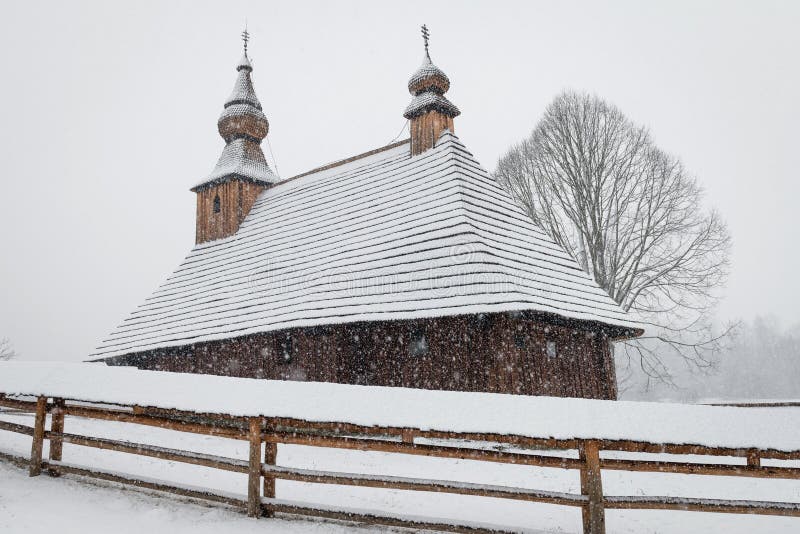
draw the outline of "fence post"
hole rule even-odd
[[[757,452],[747,452],[747,466],[754,467],[760,467],[761,465],[760,458]]]
[[[248,501],[247,510],[248,516],[257,518],[260,514],[261,508],[260,492],[261,464],[262,418],[258,417],[249,418],[249,460],[248,483]]]
[[[273,466],[276,465],[278,444],[275,442],[265,441],[264,460],[264,464]],[[270,476],[265,474],[263,484],[263,496],[266,498],[275,498],[276,494],[275,481],[275,476]],[[267,517],[273,517],[275,513],[271,510],[266,510],[264,514]],[[271,430],[268,426],[267,431]]]
[[[47,397],[40,396],[37,400],[35,416],[34,430],[31,451],[29,471],[29,476],[33,477],[40,475],[41,471],[43,445],[46,416]]]
[[[65,403],[64,399],[54,399],[53,408],[51,411],[51,422],[50,426],[51,432],[61,434],[64,430],[64,421],[65,417],[64,413]],[[63,442],[63,437],[50,437],[49,459],[53,461],[58,461],[62,460]],[[48,470],[49,475],[55,477],[60,476],[60,471],[58,467],[50,467]]]
[[[599,452],[599,445],[597,441],[586,440],[579,447],[579,456],[583,464],[580,471],[581,493],[588,496],[588,502],[582,506],[583,525],[583,534],[605,534],[605,522]]]

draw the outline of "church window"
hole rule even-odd
[[[429,348],[427,340],[423,331],[421,330],[417,330],[412,334],[410,343],[409,348],[409,352],[411,356],[419,357],[427,354]]]
[[[217,194],[214,199],[213,202],[213,212],[215,213],[219,213],[221,209],[221,203],[219,195]]]
[[[547,341],[546,344],[546,353],[549,358],[555,358],[557,355],[557,351],[556,342],[554,341]]]
[[[294,354],[294,349],[292,341],[291,335],[286,335],[286,337],[280,341],[280,353],[281,361],[286,364],[292,363]]]

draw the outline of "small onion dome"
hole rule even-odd
[[[224,105],[224,109],[218,120],[218,129],[220,134],[226,142],[239,137],[249,137],[259,141],[267,135],[269,128],[269,124],[254,90],[251,78],[252,66],[246,54],[244,54],[237,65],[238,74],[233,90]]]
[[[425,57],[421,66],[412,76],[409,80],[408,85],[409,92],[413,95],[418,95],[423,92],[431,91],[440,95],[444,94],[450,88],[450,81],[446,74],[432,62],[430,56],[426,53]]]
[[[235,104],[225,108],[222,113],[218,121],[218,130],[220,134],[226,142],[239,137],[248,137],[260,141],[268,134],[269,128],[269,124],[267,119],[263,112],[250,106],[242,104]]]
[[[411,102],[404,111],[403,117],[410,119],[423,115],[430,111],[437,111],[451,118],[458,116],[460,112],[458,108],[443,95],[450,88],[450,82],[446,74],[431,61],[430,56],[426,50],[425,56],[422,65],[411,77],[408,84],[409,90],[413,97]]]

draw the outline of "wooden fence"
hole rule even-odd
[[[457,532],[497,532],[483,527],[406,518],[389,514],[369,513],[276,499],[275,479],[315,483],[447,493],[555,504],[582,508],[584,534],[605,533],[605,509],[650,509],[800,516],[800,503],[647,496],[605,496],[602,490],[601,470],[606,470],[790,479],[800,479],[800,468],[761,465],[761,459],[800,460],[800,451],[740,449],[634,441],[578,439],[557,440],[489,434],[428,431],[412,428],[375,427],[274,418],[233,416],[127,406],[95,405],[42,397],[29,400],[0,395],[0,406],[36,413],[33,427],[0,420],[0,429],[32,436],[30,459],[2,453],[0,457],[28,467],[31,476],[38,476],[44,468],[52,476],[69,473],[243,507],[251,517],[271,516],[276,512],[397,526]],[[448,458],[580,470],[580,494],[460,482],[300,469],[275,465],[279,443]],[[134,454],[247,474],[247,500],[208,489],[184,487],[150,479],[109,472],[62,462],[63,443]],[[249,459],[241,460],[143,444],[65,433],[66,415],[87,418],[139,424],[185,432],[249,441]],[[699,463],[601,457],[602,450],[720,457],[720,463]],[[578,458],[540,454],[541,450],[578,451]],[[50,440],[49,459],[42,459],[44,439]],[[518,452],[502,452],[489,444],[511,446]],[[739,465],[730,465],[731,457],[742,459]],[[50,413],[50,430],[45,428]],[[465,448],[465,441],[475,442]]]

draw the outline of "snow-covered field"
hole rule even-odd
[[[217,505],[206,506],[179,499],[69,476],[54,480],[46,475],[32,478],[15,466],[0,462],[0,532],[35,534],[55,532],[177,532],[263,532],[345,532],[353,529],[352,525],[287,518],[251,520],[230,508]],[[581,532],[580,509],[533,503],[513,502],[496,499],[394,490],[360,488],[277,481],[278,498],[414,515],[503,525],[524,532]],[[371,452],[337,450],[298,446],[279,446],[278,464],[304,468],[457,480],[559,491],[579,492],[578,472],[562,470]],[[800,501],[800,481],[747,479],[687,475],[608,472],[603,473],[604,492],[608,495],[662,495],[786,501]],[[800,531],[800,518],[791,518],[665,511],[608,511],[607,518],[608,533],[671,533],[704,532],[750,533],[754,532],[793,533]],[[247,490],[244,475],[190,465],[65,444],[63,461],[241,494]],[[153,444],[244,459],[248,456],[246,442],[180,433],[156,428],[69,417],[66,432]],[[28,456],[31,437],[0,431],[0,451]],[[32,425],[31,415],[3,413],[0,419]],[[381,532],[389,529],[363,527],[363,532]]]

